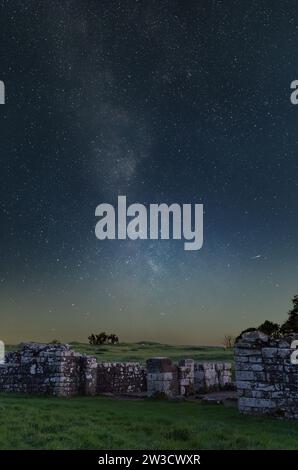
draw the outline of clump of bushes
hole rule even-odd
[[[107,334],[104,332],[102,332],[98,334],[91,334],[88,338],[90,346],[91,345],[95,345],[112,344],[118,344],[119,342],[119,338],[117,335],[113,334]]]

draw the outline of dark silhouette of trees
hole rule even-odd
[[[106,334],[106,332],[102,332],[98,334],[91,334],[88,338],[90,346],[91,345],[101,345],[106,344],[108,343],[113,345],[119,343],[119,338],[117,335],[113,334]]]
[[[90,346],[91,345],[96,345],[96,338],[94,334],[91,334],[88,338]]]
[[[280,325],[277,323],[276,323],[266,320],[265,322],[261,324],[258,328],[259,331],[270,336],[279,336],[280,334]]]
[[[119,343],[119,340],[118,336],[114,334],[110,334],[108,337],[108,342],[111,344],[115,344]]]
[[[281,326],[280,330],[282,334],[297,333],[298,331],[298,295],[295,295],[293,299],[292,298],[293,307],[288,313],[288,318]]]
[[[106,343],[107,341],[108,335],[104,332],[102,332],[97,335],[96,336],[96,344],[101,345]]]

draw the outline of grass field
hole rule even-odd
[[[104,397],[78,397],[67,399],[48,397],[21,397],[0,394],[0,449],[159,449],[198,449],[298,449],[298,423],[273,419],[241,416],[235,408],[226,408],[222,405],[203,404],[199,402],[173,402],[146,400],[120,400]]]
[[[147,358],[155,356],[166,356],[176,361],[182,358],[191,358],[200,361],[229,361],[233,360],[233,351],[220,347],[198,346],[176,346],[150,342],[128,343],[120,343],[117,345],[92,346],[88,344],[73,342],[70,344],[76,351],[87,354],[96,356],[98,361],[136,361],[145,362]]]
[[[82,353],[96,356],[98,361],[134,361],[145,362],[147,358],[158,356],[166,356],[176,361],[182,358],[191,358],[197,361],[233,361],[233,351],[224,347],[208,346],[184,346],[170,345],[152,342],[124,343],[124,342],[113,345],[109,345],[95,346],[84,343],[74,342],[70,342],[71,347],[76,351]],[[6,345],[7,352],[17,349],[17,345]]]

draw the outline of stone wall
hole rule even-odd
[[[179,361],[178,366],[178,372],[179,390],[179,394],[183,396],[189,396],[194,395],[196,391],[195,388],[195,364],[194,360],[190,359],[184,359]]]
[[[194,384],[196,392],[216,391],[220,390],[231,389],[232,385],[232,363],[210,363],[195,363],[194,372]]]
[[[30,343],[21,345],[19,350],[15,352],[6,354],[5,363],[0,365],[0,390],[7,392],[19,392],[29,394],[50,394],[54,395],[65,396],[77,394],[79,389],[83,386],[83,381],[81,378],[81,373],[82,365],[81,356],[73,351],[66,345],[49,345],[33,343]]]
[[[146,380],[146,369],[138,363],[129,363],[118,362],[114,363],[97,363],[97,393],[107,393],[124,394],[135,393],[133,394],[141,393],[145,393],[147,389]]]
[[[179,395],[178,367],[177,365],[173,365],[171,359],[164,357],[155,357],[147,360],[147,393],[149,397],[155,397],[162,396],[173,397]]]
[[[161,357],[159,358],[152,358],[147,361],[147,384],[149,396],[156,396],[162,394],[171,397],[179,395],[183,396],[187,396],[214,391],[224,390],[229,388],[233,388],[232,375],[232,365],[229,363],[197,363],[191,359],[185,359],[180,361],[177,365],[172,363],[170,359]]]
[[[236,343],[235,350],[236,383],[238,395],[239,410],[244,413],[266,415],[298,419],[298,365],[291,364],[291,344],[294,339],[298,339],[298,336],[292,335],[279,339],[272,339],[260,332],[256,331],[248,333],[244,333]]]
[[[169,397],[182,396],[187,396],[225,388],[232,385],[231,370],[231,364],[196,363],[191,359],[185,359],[174,365],[169,358],[149,358],[145,367],[139,363],[126,363],[122,362],[106,363],[97,363],[95,357],[83,355],[75,352],[67,345],[27,343],[20,346],[19,350],[6,355],[4,364],[0,364],[0,391],[9,392],[18,392],[28,394],[45,394],[61,396],[81,395],[94,395],[102,393],[125,394],[146,394],[151,397],[161,395]]]

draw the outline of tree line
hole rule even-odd
[[[91,334],[88,338],[90,346],[91,345],[115,344],[119,344],[119,337],[115,334],[107,334],[104,332],[102,332],[98,334]]]

